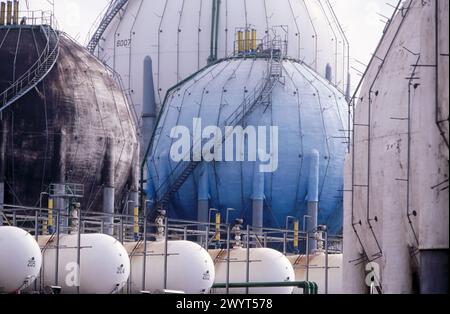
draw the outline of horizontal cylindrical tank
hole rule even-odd
[[[235,248],[230,251],[229,278],[229,283],[243,283],[247,282],[247,260],[249,260],[249,272],[248,283],[262,282],[275,283],[280,282],[295,281],[295,276],[294,271],[292,266],[288,259],[281,252],[268,248],[254,248],[250,249],[249,259],[247,259],[247,249],[243,248]],[[221,252],[211,253],[215,258],[215,262],[216,276],[215,283],[220,284],[226,283],[227,279],[227,250]],[[294,287],[268,287],[266,288],[249,288],[249,294],[292,294]],[[242,294],[246,292],[246,288],[235,288],[229,289],[229,293],[234,294]],[[225,289],[214,289],[213,293],[226,293]]]
[[[321,294],[338,294],[342,293],[343,275],[343,267],[342,263],[343,259],[343,254],[328,254],[328,288],[326,292],[326,255],[322,252],[318,252],[320,253],[309,255],[309,265],[308,276],[307,275],[307,255],[301,255],[303,256],[296,255],[287,257],[292,262],[295,273],[295,281],[306,281],[308,277],[308,281],[315,282],[318,286],[318,293]],[[293,292],[297,292],[296,288]]]
[[[208,293],[213,284],[215,277],[215,273],[214,264],[208,252],[196,243],[188,241],[168,241],[167,252],[167,286],[164,287],[165,241],[157,241],[155,242],[147,242],[146,260],[145,263],[145,288],[143,285],[143,271],[144,267],[143,252],[143,243],[139,244],[139,247],[131,257],[131,293],[138,293],[141,291],[149,291],[152,293],[166,289],[170,290],[181,291],[188,294],[203,294]],[[136,246],[136,243],[125,244],[130,254]]]
[[[80,240],[80,258],[79,277],[77,264],[78,248],[78,236],[76,235],[61,235],[59,242],[58,271],[58,278],[56,281],[56,238],[43,237],[40,243],[43,248],[43,263],[42,270],[44,282],[44,286],[58,285],[62,288],[61,292],[65,294],[77,293],[77,282],[79,285],[81,294],[106,294],[113,293],[124,287],[128,279],[130,271],[130,263],[128,255],[121,243],[112,237],[104,234],[81,234]]]
[[[0,230],[0,293],[12,293],[24,289],[34,282],[40,271],[42,260],[41,252],[39,246],[33,237],[29,233],[22,229],[16,227],[2,226]]]

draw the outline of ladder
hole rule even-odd
[[[0,114],[2,112],[25,95],[45,78],[55,65],[59,55],[59,35],[51,26],[45,25],[39,26],[45,37],[46,41],[45,47],[35,63],[31,66],[29,70],[16,80],[5,90],[0,95]]]
[[[111,2],[111,3],[105,15],[101,21],[97,29],[87,45],[87,49],[90,53],[94,53],[95,50],[102,36],[109,25],[114,18],[117,14],[124,6],[124,5],[128,3],[128,0],[115,0]]]
[[[274,38],[271,44],[271,51],[267,69],[261,81],[255,88],[244,100],[238,107],[236,111],[231,114],[221,125],[221,129],[225,129],[225,127],[230,126],[234,128],[239,125],[260,105],[270,106],[272,98],[272,91],[282,75],[283,68],[282,64],[284,57],[277,43],[282,42]],[[181,187],[202,161],[193,161],[192,156],[193,148],[197,143],[191,146],[189,160],[185,162],[180,161],[169,176],[160,186],[156,192],[156,209],[161,210],[165,209],[169,203],[172,197]],[[224,133],[221,144],[223,145],[233,132]]]

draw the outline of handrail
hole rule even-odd
[[[46,77],[49,72],[55,65],[59,55],[59,35],[51,26],[45,25],[40,25],[40,28],[47,40],[46,45],[35,63],[31,66],[27,72],[22,75],[5,90],[0,95],[0,102],[1,104],[0,113],[3,111],[26,94]]]
[[[128,0],[116,0],[112,1],[105,15],[101,21],[97,29],[87,45],[88,52],[94,53],[96,47],[97,47],[101,37],[111,22],[117,14],[128,2]]]

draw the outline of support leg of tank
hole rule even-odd
[[[200,171],[198,188],[197,203],[198,209],[198,213],[197,217],[199,222],[209,223],[209,192],[208,169],[206,164],[202,164],[199,170]],[[199,236],[198,240],[202,243],[208,240],[203,236]],[[205,233],[207,228],[205,225],[201,225],[199,229]]]
[[[308,187],[307,204],[308,218],[306,221],[306,230],[310,239],[309,244],[309,250],[312,254],[317,248],[317,242],[313,236],[317,228],[318,222],[319,196],[319,151],[313,150],[310,155],[309,160],[309,172]]]
[[[209,200],[208,199],[204,200],[199,199],[197,203],[198,209],[198,214],[197,218],[198,222],[208,223],[209,204]],[[199,243],[203,243],[208,240],[204,238],[206,237],[205,236],[201,235],[198,238]],[[206,226],[202,224],[199,228],[199,231],[205,232],[206,230]]]
[[[262,231],[263,225],[263,221],[264,189],[264,173],[260,171],[260,163],[255,161],[253,179],[252,210],[252,222],[255,233],[259,235]]]
[[[113,228],[114,216],[113,218],[114,212],[114,204],[115,202],[114,197],[115,191],[114,187],[104,187],[103,192],[103,211],[106,215],[105,220],[105,226],[104,233],[112,236],[114,232]]]

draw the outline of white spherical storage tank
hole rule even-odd
[[[207,251],[197,244],[189,241],[168,241],[167,250],[167,290],[171,290],[180,291],[189,294],[205,294],[209,292],[213,284],[215,275],[214,263]],[[143,254],[143,243],[135,255],[131,256],[131,293],[138,293],[145,290],[153,293],[164,290],[165,241],[157,241],[153,242],[147,242],[147,246],[145,266],[145,288],[143,285],[143,271],[144,265]],[[131,243],[127,246],[132,250],[134,245]]]
[[[34,282],[40,271],[42,260],[41,252],[39,246],[33,237],[29,233],[22,229],[16,227],[4,226],[0,226],[0,293],[13,293],[24,289]]]
[[[77,293],[77,285],[81,294],[107,294],[116,292],[125,286],[129,276],[130,268],[130,263],[128,254],[120,242],[110,236],[103,234],[81,234],[80,239],[80,262],[79,273],[77,263],[78,249],[78,237],[75,233],[74,235],[61,235],[59,243],[58,279],[56,283],[56,237],[51,239],[52,243],[47,243],[50,238],[45,241],[40,241],[41,245],[48,247],[44,250],[43,257],[44,256],[42,269],[45,286],[57,285],[61,287],[61,293],[66,294]]]
[[[143,64],[145,56],[150,56],[153,62],[156,102],[161,105],[167,90],[172,86],[204,67],[211,61],[227,57],[233,54],[236,48],[236,30],[243,27],[256,30],[258,39],[261,39],[275,27],[282,25],[287,32],[288,48],[288,57],[301,60],[324,76],[327,63],[333,68],[333,82],[345,90],[348,67],[348,44],[332,8],[328,1],[322,0],[254,0],[238,1],[230,0],[212,1],[198,0],[182,1],[154,0],[150,1],[136,0],[116,0],[111,2],[110,10],[103,18],[107,26],[97,42],[93,41],[91,48],[98,57],[120,74],[134,106],[139,113],[143,102]]]
[[[296,280],[293,268],[288,259],[281,252],[268,248],[256,248],[250,250],[249,282],[254,283],[261,282],[274,283],[292,281]],[[243,283],[247,282],[247,249],[243,248],[235,248],[230,251],[229,278],[229,283]],[[226,283],[227,273],[227,251],[222,251],[224,252],[216,263],[216,278],[215,283],[221,284]],[[249,288],[249,294],[292,294],[294,287],[259,287],[257,288]],[[246,288],[231,288],[228,293],[235,294],[246,294]],[[213,293],[225,293],[225,289],[214,289]]]

